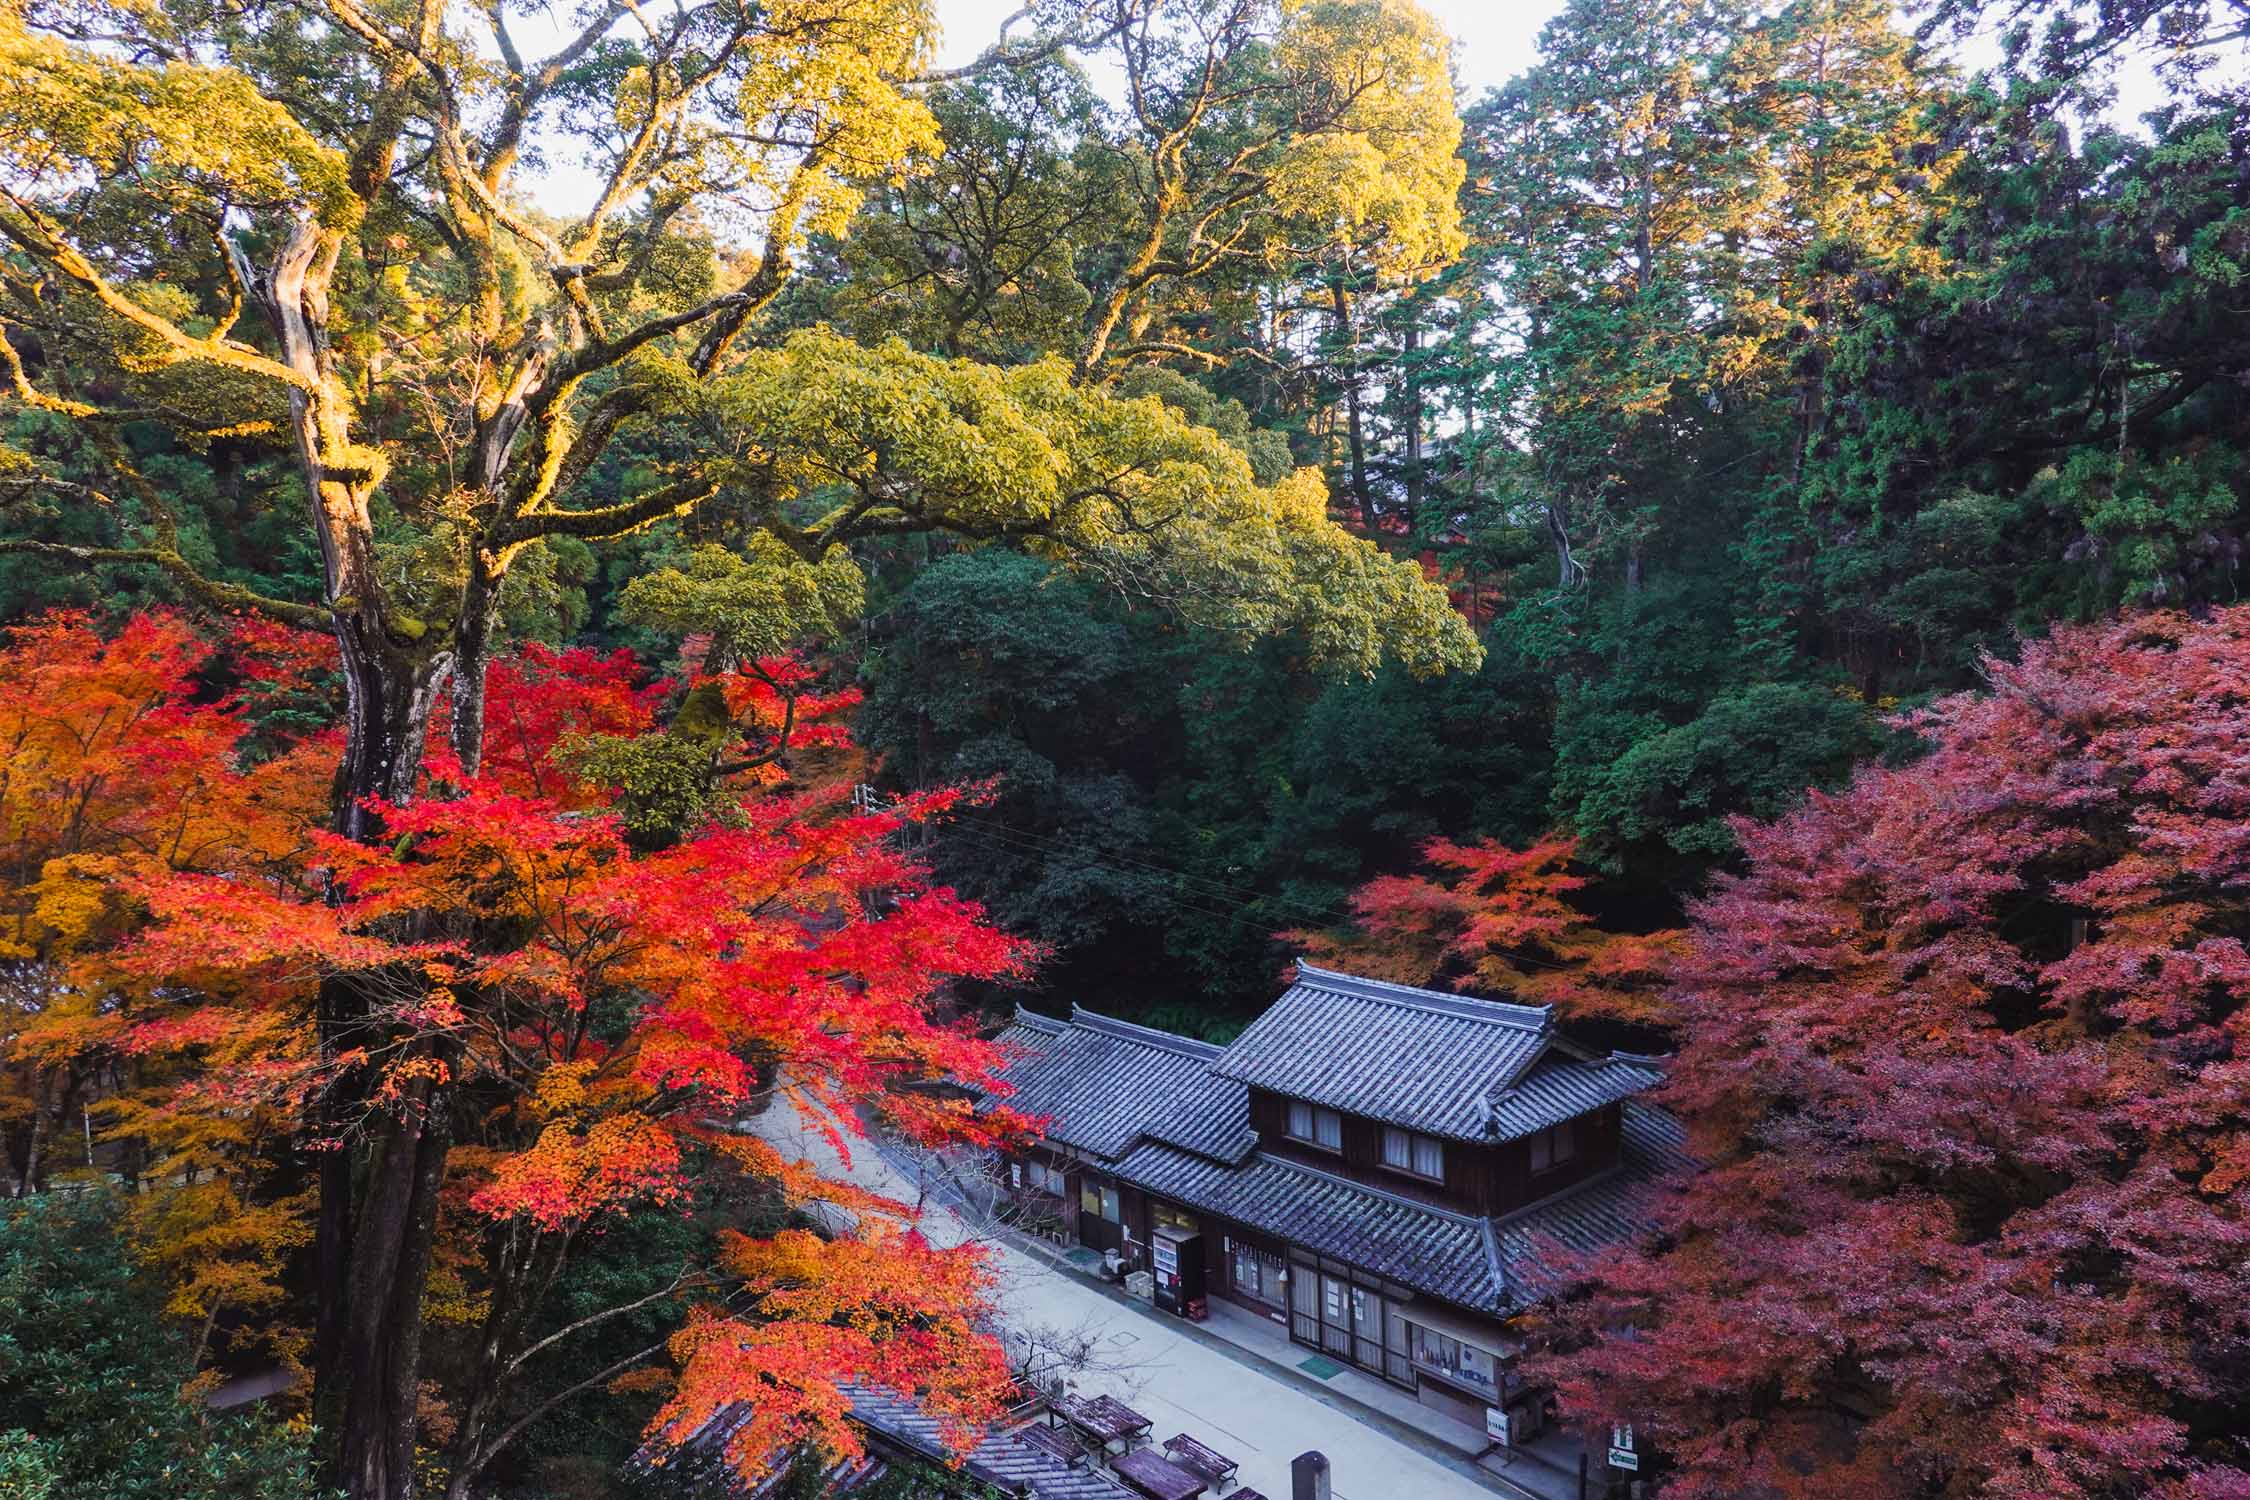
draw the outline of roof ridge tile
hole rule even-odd
[[[1067,1024],[1119,1039],[1143,1044],[1201,1060],[1214,1060],[1226,1050],[1220,1045],[1169,1031],[1096,1013],[1073,1003],[1071,1020]]]
[[[1546,1030],[1552,1026],[1553,1005],[1529,1005],[1445,992],[1354,975],[1315,966],[1300,957],[1296,962],[1297,976],[1294,985],[1385,1003],[1415,1007],[1447,1015],[1525,1030]]]

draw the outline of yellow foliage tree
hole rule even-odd
[[[747,352],[737,347],[784,286],[808,235],[842,231],[861,193],[939,146],[921,91],[934,20],[928,0],[697,0],[660,10],[597,2],[553,36],[547,8],[514,0],[334,0],[249,12],[176,0],[0,1],[0,362],[11,399],[80,428],[136,503],[140,534],[100,547],[16,536],[0,550],[79,564],[131,562],[162,569],[188,598],[336,635],[348,713],[327,817],[348,838],[378,840],[384,814],[421,792],[431,716],[445,702],[455,774],[474,775],[484,755],[486,682],[510,573],[565,539],[598,543],[722,502],[752,515],[765,538],[745,563],[775,598],[832,611],[853,542],[913,529],[1024,539],[1245,633],[1301,626],[1323,654],[1365,670],[1396,647],[1421,669],[1475,660],[1477,646],[1419,574],[1335,533],[1309,476],[1261,489],[1232,450],[1155,408],[1080,391],[1059,365],[1008,376],[810,337]],[[1451,207],[1377,190],[1417,152],[1451,156],[1450,91],[1432,91],[1442,52],[1407,38],[1427,21],[1400,0],[1355,5],[1244,6],[1227,22],[1225,78],[1176,118],[1143,101],[1157,190],[1146,255],[1111,323],[1168,278],[1229,257],[1281,255],[1289,224],[1318,211],[1410,258],[1443,251]],[[341,1371],[342,1298],[394,1309],[395,1343],[353,1352],[342,1447],[356,1493],[392,1495],[412,1482],[395,1455],[415,1422],[417,1326],[445,1142],[394,1118],[322,1163],[315,1365]],[[269,599],[200,573],[184,550],[166,493],[137,468],[122,432],[155,423],[184,443],[267,443],[293,463],[321,564],[318,599]],[[318,1046],[331,1061],[381,1005],[347,976],[321,988]],[[595,481],[603,453],[636,430],[676,457],[618,488]],[[93,506],[109,498],[20,454],[6,460],[11,482]],[[567,157],[586,192],[563,203],[543,167]],[[98,917],[57,885],[47,909]],[[1363,77],[1342,65],[1346,45],[1376,63]]]

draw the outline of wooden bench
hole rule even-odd
[[[1089,1451],[1085,1443],[1073,1432],[1067,1429],[1032,1426],[1021,1430],[1015,1434],[1023,1444],[1057,1459],[1069,1467],[1075,1467],[1088,1461]]]
[[[1220,1490],[1234,1480],[1239,1466],[1237,1461],[1218,1453],[1187,1434],[1181,1433],[1169,1439],[1161,1446],[1173,1462],[1209,1480]]]

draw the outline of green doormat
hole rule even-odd
[[[1320,1379],[1326,1380],[1341,1372],[1345,1367],[1341,1364],[1322,1355],[1315,1355],[1301,1362],[1297,1367]]]
[[[1101,1263],[1101,1254],[1085,1247],[1068,1251],[1065,1258],[1079,1267],[1089,1269]]]

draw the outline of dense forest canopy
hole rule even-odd
[[[1999,754],[2006,714],[1957,693],[2126,695],[2142,627],[2223,678],[2242,579],[2250,391],[2250,10],[2242,1],[1567,0],[1519,77],[1468,98],[1443,24],[1410,0],[1034,0],[972,63],[941,69],[925,0],[592,0],[567,12],[505,0],[0,0],[0,731],[0,900],[7,987],[0,1121],[17,1196],[100,1176],[132,1191],[9,1218],[0,1252],[28,1306],[85,1242],[166,1324],[123,1381],[285,1369],[319,1433],[246,1422],[204,1450],[204,1492],[306,1464],[357,1499],[559,1490],[764,1382],[746,1467],[799,1438],[839,1443],[838,1373],[920,1389],[965,1421],[995,1396],[974,1256],[935,1255],[868,1202],[863,1237],[817,1235],[831,1187],[711,1122],[784,1093],[936,1143],[1004,1139],[932,1090],[989,1073],[981,1014],[1072,1002],[1222,1039],[1256,1012],[1297,950],[1396,978],[1552,999],[1592,1036],[1681,1052],[1716,1174],[1679,1212],[1684,1261],[1623,1266],[1556,1346],[1566,1389],[1629,1388],[1696,1484],[1743,1460],[1876,1494],[2116,1493],[2203,1482],[2241,1401],[2239,1329],[2146,1375],[2137,1455],[2103,1460],[2054,1393],[1988,1382],[1972,1404],[2024,1431],[2028,1470],[1958,1462],[1974,1438],[1889,1401],[1926,1328],[1902,1319],[1882,1361],[1713,1365],[1695,1393],[1636,1371],[1600,1318],[1702,1327],[1735,1285],[1694,1232],[1728,1212],[1769,1236],[1806,1208],[1761,1175],[1810,1064],[1727,1029],[1758,989],[1741,926],[1796,840],[1850,853],[1914,776],[1992,770],[1932,724]],[[2212,1113],[2192,1131],[2035,1164],[2068,1176],[2228,1150],[2227,1012],[2198,992],[2165,1017],[1989,1022],[1995,1073],[2083,1043],[2199,1072]],[[1888,1215],[1899,1192],[1856,1099],[1834,1109],[1825,1188]],[[0,1472],[75,1498],[123,1430],[95,1423],[76,1445],[0,1443]],[[2007,933],[2026,972],[2057,966],[2106,845]],[[87,1399],[46,1354],[0,1379],[0,1434]],[[2052,1346],[2081,1358],[2179,1288],[2124,1278]],[[2041,1192],[1942,1181],[1913,1210],[2050,1212]],[[2151,1187],[2169,1255],[2227,1212]],[[2187,685],[2144,710],[2240,724]],[[2182,932],[2221,942],[2234,907],[2207,891]],[[151,1463],[194,1443],[169,1407],[149,1419]],[[1777,1081],[1752,1098],[1713,1081],[1750,1054]],[[2158,107],[2124,118],[2117,78],[2153,79]],[[2200,1163],[2196,1192],[2232,1201],[2241,1177]]]

